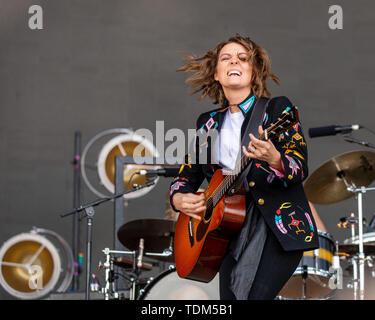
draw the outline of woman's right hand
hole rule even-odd
[[[198,195],[191,193],[177,193],[173,195],[172,200],[173,204],[176,209],[193,218],[199,220],[201,220],[201,216],[197,214],[201,212],[206,210],[204,193]]]

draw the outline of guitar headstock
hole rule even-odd
[[[275,138],[289,129],[298,123],[299,119],[298,112],[298,110],[296,106],[291,106],[293,107],[287,107],[279,118],[265,129],[264,130],[264,134],[259,138],[266,140]]]

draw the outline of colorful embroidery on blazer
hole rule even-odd
[[[266,179],[268,183],[272,183],[274,179],[276,176],[276,174],[274,172],[270,171],[265,168],[259,163],[255,163],[256,166],[259,170],[259,168],[268,173],[267,179]]]
[[[293,150],[289,149],[285,151],[285,154],[292,153],[297,156],[303,160],[304,160],[304,158],[300,153],[295,150]]]
[[[187,167],[191,168],[191,164],[187,164],[185,163],[181,165],[180,169],[178,174],[180,174],[183,170],[185,166],[189,166]]]
[[[247,101],[246,101],[239,105],[237,106],[242,109],[245,114],[250,110],[255,100],[255,96],[250,97]]]
[[[286,202],[282,204],[276,212],[275,219],[275,223],[277,227],[283,234],[287,234],[288,231],[287,230],[284,226],[282,221],[281,212],[282,209],[286,209],[291,207],[291,203],[290,202]]]
[[[173,192],[177,190],[181,187],[185,186],[185,182],[177,181],[171,186],[170,190],[170,194],[171,196]]]
[[[310,215],[306,212],[305,211],[305,215],[307,219],[309,224],[310,230],[311,231],[309,237],[308,235],[305,239],[306,242],[311,242],[312,239],[314,235],[314,228]]]
[[[297,165],[297,164],[295,160],[291,157],[287,155],[284,156],[288,159],[289,163],[289,167],[292,171],[292,175],[297,174],[299,169],[301,168]]]
[[[304,226],[304,222],[302,220],[298,220],[293,217],[295,215],[295,211],[289,214],[290,218],[291,216],[291,221],[288,225],[289,229],[291,229],[291,226],[296,227],[296,234],[300,233],[301,232],[306,233],[304,229],[300,229],[300,227],[299,226],[301,222]]]

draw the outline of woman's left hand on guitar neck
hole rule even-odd
[[[271,140],[262,141],[262,140],[256,138],[253,134],[249,134],[251,140],[249,144],[247,149],[242,145],[243,154],[249,158],[265,161],[269,164],[269,166],[283,173],[284,170],[282,164],[281,159],[281,155],[274,145]],[[259,135],[262,135],[264,131],[260,125],[258,128]]]

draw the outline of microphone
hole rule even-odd
[[[137,172],[138,174],[142,175],[146,175],[146,177],[156,176],[173,177],[177,176],[179,171],[179,168],[162,168],[164,169],[150,170],[141,170]]]
[[[363,128],[361,125],[355,124],[353,125],[348,125],[342,126],[336,125],[321,127],[310,128],[309,130],[309,134],[310,138],[325,136],[335,135],[339,133],[349,133],[349,132]]]
[[[143,264],[142,260],[143,258],[144,246],[144,240],[145,239],[141,238],[139,243],[139,247],[137,261],[137,266],[138,268],[142,268]]]

